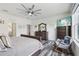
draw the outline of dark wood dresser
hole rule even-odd
[[[61,26],[57,27],[57,38],[61,39],[65,38],[63,37],[66,36],[66,26]],[[68,26],[67,32],[68,30],[68,36],[71,36],[71,26]]]
[[[42,40],[48,40],[48,32],[46,31],[35,31],[35,36],[41,39]]]
[[[47,24],[43,23],[39,23],[41,24],[38,24],[38,31],[35,31],[35,36],[39,38],[41,40],[48,40],[48,35],[47,28]]]

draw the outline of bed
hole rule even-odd
[[[32,38],[20,37],[13,37],[10,39],[11,43],[11,48],[7,48],[6,51],[0,51],[0,56],[31,56],[38,51],[40,51],[43,47],[40,41],[37,40]]]

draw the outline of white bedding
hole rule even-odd
[[[11,38],[11,45],[12,47],[7,49],[7,51],[1,52],[0,51],[0,56],[30,56],[40,49],[44,48],[43,47],[42,45],[38,40],[30,38],[22,37],[17,37],[15,38]]]

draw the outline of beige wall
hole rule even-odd
[[[37,32],[38,27],[37,29],[33,26],[36,26],[41,23],[46,23],[47,25],[48,37],[49,40],[55,40],[56,38],[56,22],[57,20],[70,15],[71,14],[60,14],[62,15],[58,15],[51,17],[42,19],[34,20],[33,21],[33,25],[32,29],[33,27],[32,34],[33,36],[36,30]]]
[[[35,35],[34,34],[37,29],[34,27],[40,23],[46,23],[47,25],[48,36],[49,40],[55,40],[56,38],[56,23],[57,19],[60,19],[69,15],[71,15],[67,13],[65,14],[56,15],[51,17],[40,19],[35,20],[31,20],[17,16],[13,15],[8,15],[10,14],[1,13],[3,14],[0,14],[1,17],[2,15],[2,19],[6,21],[5,22],[7,25],[9,22],[14,23],[16,23],[16,36],[20,36],[20,34],[27,34],[27,29],[26,25],[29,24],[31,25],[31,35]]]
[[[3,19],[5,24],[14,23],[16,23],[16,36],[20,36],[20,34],[27,34],[27,26],[26,28],[27,24],[32,24],[31,21],[31,20],[21,17],[17,16],[4,13],[1,13],[0,11],[0,17],[2,17],[2,19]]]

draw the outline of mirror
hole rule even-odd
[[[46,31],[47,30],[46,27],[47,25],[44,23],[40,23],[38,26],[38,30],[41,31]]]

